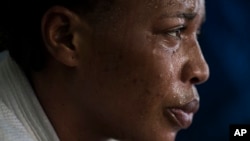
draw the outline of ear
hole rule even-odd
[[[79,26],[83,22],[79,16],[79,15],[72,11],[66,8],[59,6],[55,6],[51,8],[44,14],[44,15],[42,19],[42,36],[46,47],[48,51],[51,55],[54,58],[59,62],[65,65],[70,67],[74,67],[77,66],[79,60],[78,56],[79,52],[79,45],[76,43],[74,43],[74,39],[79,34],[76,32],[80,32],[78,27],[84,28],[84,26]]]

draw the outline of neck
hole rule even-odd
[[[67,69],[63,68],[58,64],[53,64],[52,67],[47,67],[51,69],[46,69],[40,72],[32,73],[32,80],[35,91],[38,98],[44,110],[52,124],[57,133],[57,134],[61,141],[80,141],[84,140],[99,141],[107,141],[109,140],[101,136],[98,133],[96,129],[97,125],[92,124],[96,122],[92,122],[86,117],[87,113],[78,105],[76,101],[77,97],[73,91],[73,85],[74,83],[71,78],[73,74]]]

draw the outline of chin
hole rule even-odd
[[[111,141],[175,141],[176,137],[177,132],[176,134],[176,132],[172,132],[163,134],[153,134],[157,132],[158,131],[154,131],[156,132],[145,134],[147,135],[143,135],[135,138],[116,140],[108,140]]]

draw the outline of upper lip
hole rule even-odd
[[[198,110],[199,108],[199,100],[197,99],[192,100],[192,101],[182,105],[173,107],[170,107],[165,110],[166,113],[167,111],[167,115],[171,117],[170,118],[178,127],[179,128],[186,128],[190,126],[192,122],[193,116]]]

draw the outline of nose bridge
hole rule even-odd
[[[193,84],[199,84],[206,81],[208,79],[209,75],[209,70],[207,62],[206,62],[204,57],[200,48],[200,46],[196,38],[193,39],[188,41],[187,40],[186,48],[185,46],[183,47],[187,49],[184,51],[187,53],[188,59],[185,63],[182,70],[182,77],[181,77],[183,82],[189,82]]]

